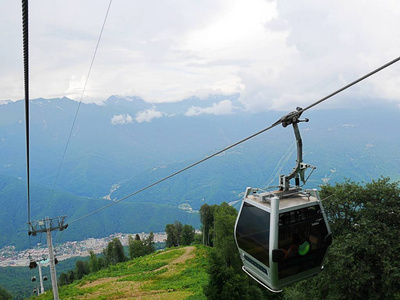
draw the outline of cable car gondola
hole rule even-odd
[[[305,184],[304,176],[305,170],[310,167],[315,168],[302,162],[302,142],[298,126],[298,122],[308,122],[308,119],[299,120],[301,108],[284,117],[279,121],[285,127],[291,124],[296,138],[297,148],[297,159],[296,166],[289,175],[279,175],[279,190],[267,191],[247,187],[235,225],[235,239],[243,265],[242,269],[255,280],[271,291],[278,292],[285,286],[317,274],[323,269],[323,262],[328,249],[332,242],[332,236],[317,189],[303,190],[300,186],[300,178]],[[295,179],[295,186],[290,186],[290,179]]]
[[[32,259],[30,255],[29,256],[29,269],[33,269],[37,267],[37,263],[36,260]]]

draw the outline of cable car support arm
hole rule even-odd
[[[283,127],[287,127],[289,125],[293,126],[294,133],[296,141],[297,151],[297,156],[296,165],[292,171],[289,175],[280,175],[279,184],[280,190],[285,191],[289,191],[290,184],[290,180],[294,178],[296,188],[299,188],[300,180],[305,184],[305,171],[308,167],[315,169],[313,166],[303,163],[302,152],[303,151],[302,147],[303,145],[301,135],[298,126],[298,122],[307,122],[310,120],[306,118],[302,120],[300,119],[303,109],[297,106],[296,110],[284,116],[273,125],[281,123]]]

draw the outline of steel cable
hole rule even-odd
[[[104,20],[102,26],[97,43],[95,49],[86,79],[82,92],[72,124],[70,132],[67,141],[62,157],[57,173],[55,181],[52,190],[50,200],[53,198],[56,185],[57,184],[60,173],[66,154],[72,135],[80,108],[86,89],[87,85],[91,72],[95,59],[100,42],[108,16],[112,2],[112,0],[110,0]]]
[[[246,141],[255,137],[260,134],[265,132],[282,123],[285,119],[286,115],[268,127],[229,146],[217,152],[186,167],[143,188],[120,199],[113,202],[90,213],[76,219],[70,222],[70,224],[77,222],[118,203],[125,200],[146,190],[189,169],[232,148]],[[384,65],[365,75],[338,90],[319,100],[310,105],[303,109],[300,109],[295,113],[299,115],[303,112],[315,106],[337,94],[356,84],[369,77],[386,68],[400,60],[400,56]]]
[[[22,0],[22,12],[23,34],[23,48],[24,70],[24,81],[25,103],[25,118],[26,140],[26,154],[27,176],[27,211],[28,226],[30,223],[30,159],[29,155],[30,151],[29,138],[30,134],[29,133],[29,42],[28,19],[28,0]]]

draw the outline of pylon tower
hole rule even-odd
[[[42,233],[46,232],[47,238],[47,242],[49,254],[49,259],[51,276],[53,295],[54,300],[59,300],[57,280],[55,264],[55,259],[53,249],[51,231],[58,230],[62,231],[66,229],[69,225],[64,223],[66,216],[61,216],[59,217],[51,218],[51,219],[47,217],[43,220],[34,221],[29,223],[29,229],[28,234],[34,236],[38,233]]]

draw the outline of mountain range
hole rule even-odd
[[[273,111],[256,113],[247,112],[240,102],[238,94],[230,95],[213,95],[205,99],[192,97],[177,103],[150,104],[137,97],[111,97],[101,105],[78,103],[67,98],[53,99],[37,99],[30,101],[30,192],[31,220],[67,215],[67,223],[115,201],[119,200],[173,173],[269,126],[286,113]],[[78,240],[90,237],[101,237],[116,232],[162,231],[166,224],[177,220],[200,228],[199,216],[195,213],[203,203],[213,204],[225,201],[237,205],[247,186],[258,187],[277,185],[279,174],[288,174],[295,165],[296,150],[292,128],[278,126],[176,176],[89,217],[78,221],[57,236],[56,241]],[[317,167],[307,183],[306,187],[315,188],[322,184],[339,182],[349,178],[355,181],[369,181],[385,175],[400,181],[400,132],[395,125],[400,113],[399,107],[391,103],[380,103],[379,105],[367,104],[354,108],[319,109],[306,111],[303,116],[311,121],[307,123],[300,123],[304,146],[303,161]],[[0,110],[0,205],[0,247],[12,244],[20,248],[28,247],[27,230],[27,200],[24,102],[1,101]]]

